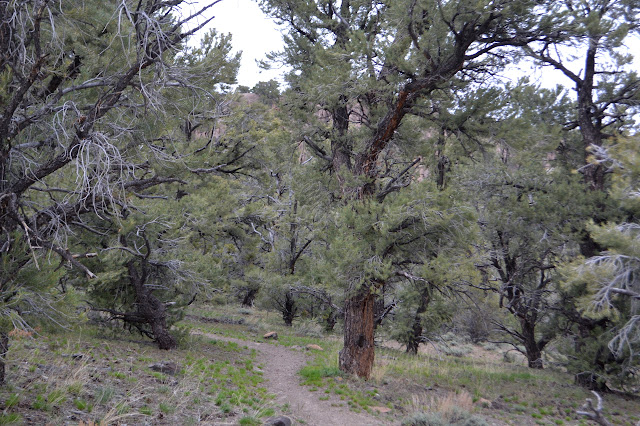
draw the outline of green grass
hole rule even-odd
[[[161,413],[162,412],[164,414],[171,414],[175,412],[175,407],[169,404],[161,402],[158,407]]]
[[[4,402],[4,411],[0,415],[0,424],[22,423],[25,417],[37,423],[61,424],[70,410],[84,412],[77,417],[84,421],[111,421],[119,415],[131,417],[126,423],[136,424],[146,417],[162,415],[165,422],[190,425],[201,415],[224,422],[229,416],[242,424],[260,424],[265,417],[287,410],[283,407],[277,407],[264,382],[257,353],[243,345],[195,335],[188,337],[177,351],[160,351],[147,342],[134,342],[132,338],[105,340],[97,330],[86,328],[33,341],[12,341],[9,354],[8,386],[0,388],[0,402]],[[200,306],[200,316],[245,319],[245,325],[188,321],[185,325],[205,332],[289,347],[300,350],[310,343],[322,345],[324,351],[309,351],[309,363],[299,372],[300,382],[315,394],[314,398],[328,400],[357,412],[367,411],[381,418],[380,423],[397,424],[411,412],[440,412],[447,395],[467,394],[470,413],[516,424],[588,424],[574,412],[592,394],[573,385],[573,377],[551,369],[531,370],[516,363],[505,364],[498,346],[489,349],[495,361],[443,353],[410,355],[394,349],[376,348],[376,362],[369,382],[343,374],[336,365],[342,341],[334,335],[317,337],[317,328],[308,320],[304,327],[283,327],[280,316],[257,310],[242,312],[233,306],[210,311]],[[633,424],[638,417],[637,403],[612,394],[605,397],[605,414],[620,413],[611,418],[614,424]],[[149,371],[148,364],[160,361],[176,361],[182,370],[175,376]],[[468,352],[469,343],[452,335],[448,346]],[[263,341],[262,333],[273,330],[279,334],[279,341]],[[378,414],[372,407],[391,407],[391,414]],[[70,362],[69,353],[84,353],[82,360]],[[474,353],[483,347],[473,347]],[[490,407],[484,400],[495,403]]]
[[[22,424],[22,417],[20,414],[16,413],[11,413],[1,412],[0,415],[0,425],[7,425]]]
[[[49,410],[49,406],[44,396],[42,395],[36,395],[36,398],[31,407],[35,410],[40,410],[45,411]]]
[[[109,404],[111,400],[114,396],[115,395],[115,391],[113,388],[109,387],[102,387],[97,390],[95,397],[97,405],[104,405]]]
[[[15,393],[9,396],[6,400],[4,405],[6,410],[7,409],[11,408],[17,405],[20,401],[20,394],[16,393]]]
[[[303,347],[310,343],[319,344],[326,350],[312,353],[313,357],[300,372],[301,382],[310,390],[318,393],[318,399],[328,400],[334,394],[354,411],[369,410],[371,406],[390,406],[396,413],[398,405],[404,412],[414,409],[416,393],[420,394],[419,385],[438,394],[456,393],[461,389],[471,394],[473,403],[472,410],[482,411],[484,415],[495,416],[524,424],[545,423],[557,424],[576,423],[582,421],[575,413],[576,407],[580,406],[590,394],[582,388],[574,386],[572,377],[554,369],[532,370],[518,364],[517,357],[511,365],[503,362],[500,346],[485,344],[483,350],[494,354],[495,362],[470,357],[472,347],[471,343],[452,334],[446,335],[448,351],[441,351],[437,354],[412,356],[393,349],[376,348],[376,363],[370,380],[366,382],[342,374],[337,365],[337,354],[341,347],[341,341],[330,335],[324,338],[296,334],[296,327],[284,327],[277,315],[254,310],[249,316],[244,316],[247,324],[241,325],[206,324],[214,332],[224,335],[261,341],[261,331],[277,331],[280,341],[268,343],[292,347]],[[608,402],[611,410],[633,414],[632,404],[612,395],[615,400]],[[490,407],[486,402],[482,405],[481,401],[499,401],[508,407],[506,412]],[[399,421],[397,413],[387,415]],[[227,311],[227,315],[233,316],[233,312]],[[569,413],[568,420],[565,410]]]
[[[239,424],[242,426],[258,426],[262,424],[262,420],[261,422],[260,419],[250,416],[247,416],[240,419]]]
[[[75,399],[74,401],[74,405],[78,410],[91,412],[92,410],[92,406],[86,401],[82,399]]]
[[[187,345],[172,351],[161,351],[142,338],[138,343],[125,333],[122,340],[101,338],[102,332],[87,326],[80,329],[49,336],[42,333],[37,340],[16,340],[11,342],[7,378],[8,385],[0,388],[0,403],[4,403],[0,424],[20,423],[27,413],[34,423],[63,424],[69,412],[74,411],[78,421],[113,423],[121,416],[126,416],[128,423],[136,424],[145,416],[162,415],[165,421],[174,424],[189,424],[202,417],[216,418],[223,422],[226,415],[249,411],[256,419],[273,412],[273,397],[264,386],[262,374],[255,366],[256,352],[241,345],[192,336],[187,341]],[[162,361],[178,362],[181,371],[174,376],[148,370],[148,364]],[[83,352],[82,359],[71,362],[69,354]],[[213,402],[219,396],[219,406]],[[49,350],[52,343],[56,350]]]
[[[118,379],[125,380],[127,376],[123,373],[116,371],[112,371],[114,372],[110,372],[109,374]]]
[[[307,385],[322,386],[324,383],[324,378],[331,377],[335,377],[342,376],[343,372],[336,367],[319,366],[315,366],[307,365],[301,369],[299,373],[304,379],[303,383]]]

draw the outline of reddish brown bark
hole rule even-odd
[[[363,287],[345,301],[344,322],[344,346],[339,355],[339,366],[342,371],[367,379],[370,377],[374,359],[374,305],[375,299],[374,295],[368,287]]]
[[[400,91],[392,109],[387,114],[379,124],[375,135],[369,143],[367,151],[362,158],[357,171],[369,177],[373,177],[375,164],[379,155],[393,136],[395,132],[399,127],[403,118],[406,114],[407,110],[407,101],[410,93],[407,89]]]

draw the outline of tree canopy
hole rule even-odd
[[[629,379],[638,358],[637,217],[637,118],[640,84],[628,43],[639,28],[637,1],[258,0],[263,11],[283,26],[285,49],[269,54],[270,61],[288,66],[282,85],[273,79],[250,88],[235,85],[241,55],[232,53],[233,39],[214,30],[215,20],[203,17],[219,0],[191,11],[183,1],[35,1],[0,2],[0,290],[0,352],[6,353],[6,332],[13,327],[31,327],[38,317],[69,322],[80,297],[109,320],[122,321],[168,350],[178,344],[170,328],[195,299],[278,309],[287,326],[303,315],[317,318],[330,333],[337,324],[345,342],[338,361],[342,370],[368,378],[373,364],[376,332],[400,341],[410,352],[468,312],[482,317],[487,334],[523,353],[532,369],[546,366],[545,351],[563,342],[569,371],[589,376],[580,382],[590,387],[606,386],[614,369],[622,381]],[[519,67],[565,76],[569,85],[547,88],[513,71]]]

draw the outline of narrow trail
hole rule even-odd
[[[258,363],[264,365],[263,376],[266,380],[266,385],[269,392],[276,395],[275,403],[279,405],[288,404],[290,412],[284,413],[291,418],[295,424],[303,424],[315,426],[363,426],[384,425],[383,421],[364,412],[358,413],[352,412],[344,401],[339,400],[336,396],[317,392],[312,392],[300,384],[299,370],[306,364],[309,354],[290,349],[279,345],[249,341],[221,336],[208,333],[201,333],[204,336],[218,340],[238,343],[258,352]],[[319,400],[319,396],[329,396],[329,400]]]

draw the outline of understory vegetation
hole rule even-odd
[[[533,370],[526,367],[525,356],[509,357],[512,352],[507,345],[472,342],[467,334],[444,333],[439,344],[430,345],[416,355],[408,354],[385,337],[380,337],[371,379],[364,381],[345,374],[338,368],[337,355],[341,347],[339,335],[306,325],[288,328],[274,312],[228,306],[203,306],[193,309],[181,324],[192,332],[179,339],[179,348],[170,352],[162,351],[147,342],[122,336],[94,323],[66,332],[42,332],[36,335],[16,337],[9,353],[12,361],[7,368],[8,385],[0,390],[1,424],[19,424],[83,422],[87,424],[173,424],[224,423],[258,425],[273,415],[291,415],[291,406],[275,403],[263,379],[264,366],[256,352],[239,343],[224,342],[225,337],[285,346],[291,350],[310,354],[307,365],[299,372],[299,382],[319,400],[369,414],[381,424],[426,425],[452,424],[485,425],[494,422],[515,425],[553,424],[587,424],[585,418],[576,414],[590,393],[574,383],[572,375],[557,369]],[[610,393],[605,395],[605,416],[612,424],[633,425],[640,420],[636,396]],[[177,372],[164,373],[152,370],[150,365],[172,363],[177,365]],[[279,341],[266,340],[261,337],[268,330],[278,332]],[[306,351],[307,344],[321,345],[323,351]],[[464,347],[463,354],[454,349]]]
[[[196,336],[185,335],[178,349],[168,353],[147,342],[118,337],[112,331],[88,324],[73,330],[22,335],[14,340],[9,353],[12,359],[7,368],[7,384],[1,390],[2,412],[0,424],[109,424],[189,424],[227,422],[237,422],[244,418],[259,419],[274,413],[270,405],[271,396],[265,388],[255,352],[239,345]]]

